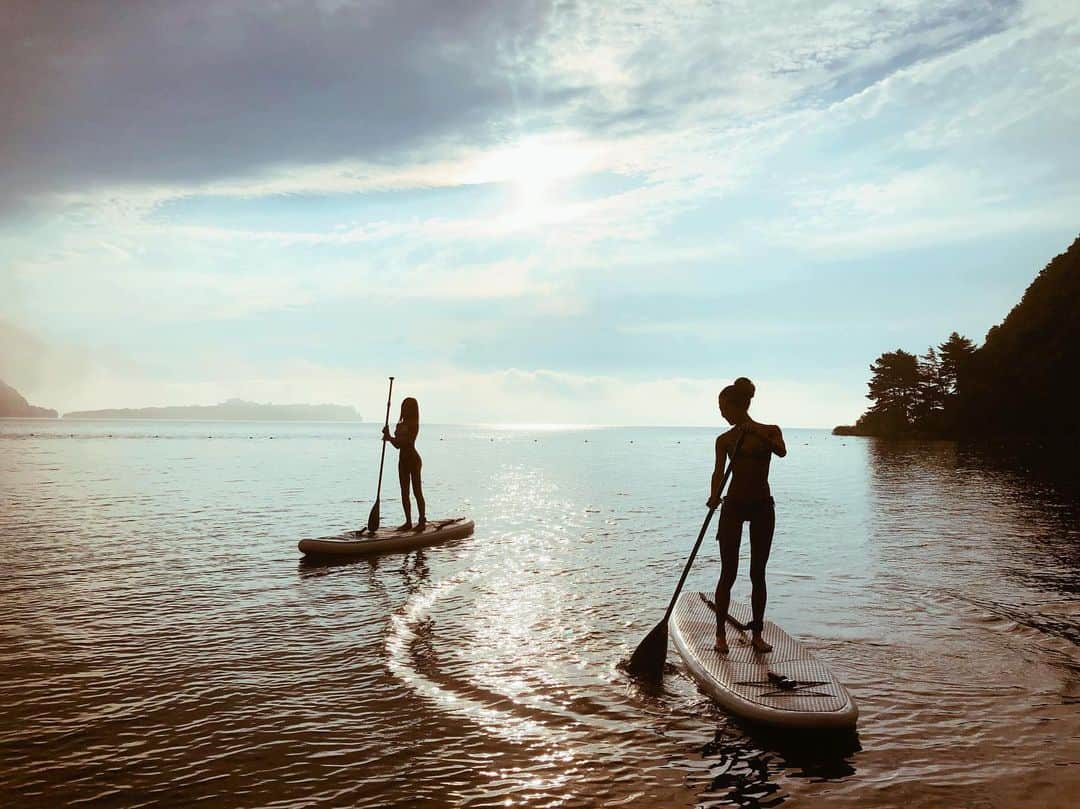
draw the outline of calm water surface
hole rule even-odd
[[[679,668],[677,654],[659,694],[631,686],[616,666],[659,619],[704,515],[714,432],[698,429],[511,430],[427,425],[420,438],[430,516],[471,515],[478,525],[474,537],[423,552],[328,567],[301,564],[295,541],[362,525],[374,495],[379,427],[355,424],[0,421],[0,546],[8,566],[0,584],[0,805],[454,806],[1058,806],[1080,789],[1080,512],[1075,491],[949,443],[888,443],[788,430],[789,456],[773,464],[778,527],[769,569],[770,615],[829,662],[855,695],[861,710],[858,735],[829,740],[783,738],[742,726],[711,705]],[[711,590],[720,566],[714,541],[706,544],[687,586]],[[382,507],[385,523],[401,518],[392,473]],[[745,559],[735,595],[747,597]]]

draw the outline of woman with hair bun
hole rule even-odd
[[[715,648],[722,654],[728,653],[725,625],[731,590],[737,575],[743,522],[748,522],[751,548],[750,575],[752,586],[752,645],[756,652],[767,653],[773,648],[761,637],[767,597],[765,571],[771,547],[775,524],[774,502],[770,492],[768,477],[772,454],[783,458],[787,452],[779,426],[756,423],[747,413],[756,388],[748,378],[740,377],[721,391],[718,398],[720,413],[733,428],[717,438],[715,444],[715,467],[712,475],[710,495],[707,505],[711,508],[721,505],[717,535],[721,553],[722,569],[715,593],[717,623]],[[732,467],[731,483],[726,496],[721,499],[719,490],[729,458]]]

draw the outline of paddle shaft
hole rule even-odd
[[[383,473],[385,458],[386,441],[382,441],[382,447],[377,489],[376,503],[379,502],[381,495],[381,484]],[[384,429],[388,429],[390,407],[391,409],[392,391],[394,376],[389,377],[389,386],[384,425]]]
[[[711,506],[706,516],[692,551],[688,559],[665,614],[663,622],[665,626],[670,618],[687,577],[698,552],[706,532],[717,506]],[[739,435],[731,455],[731,461],[726,469],[717,493],[718,497],[724,489],[732,474],[734,461],[742,442],[745,433]]]
[[[382,495],[382,464],[387,462],[387,442],[386,431],[390,429],[390,399],[394,391],[394,378],[390,376],[390,390],[387,394],[387,419],[382,424],[382,454],[379,458],[379,486],[375,491],[375,503],[367,516],[367,534],[374,534],[379,528],[379,499]]]

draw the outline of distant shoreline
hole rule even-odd
[[[901,433],[887,433],[864,430],[852,425],[839,425],[831,429],[831,435],[841,437],[857,437],[887,440],[908,440],[924,442],[929,441],[947,441],[958,442],[964,440],[965,436],[925,432],[910,431]]]
[[[193,417],[129,416],[91,416],[71,414],[62,416],[57,419],[51,419],[43,418],[38,420],[68,421],[153,421],[187,423],[240,422],[261,422],[272,423],[295,422],[322,423],[359,423],[372,424],[361,417],[352,419],[346,418],[328,418],[280,417],[213,417],[197,418]],[[14,419],[21,419],[21,417],[8,417]]]
[[[363,418],[353,406],[330,404],[264,404],[233,399],[216,405],[168,406],[137,408],[110,408],[67,412],[60,417],[65,420],[171,420],[194,421],[317,421],[342,422],[364,422]]]

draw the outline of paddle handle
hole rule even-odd
[[[380,501],[381,493],[381,484],[385,459],[386,441],[383,439],[377,488],[377,493],[376,502]],[[392,396],[392,391],[394,376],[389,376],[389,386],[384,425],[384,429],[388,428]]]
[[[711,506],[708,511],[696,541],[666,611],[664,621],[665,627],[673,611],[686,579],[687,578],[717,506]],[[724,489],[733,471],[734,460],[741,446],[745,433],[741,433],[731,454],[731,461],[726,469],[717,493],[719,495]]]

